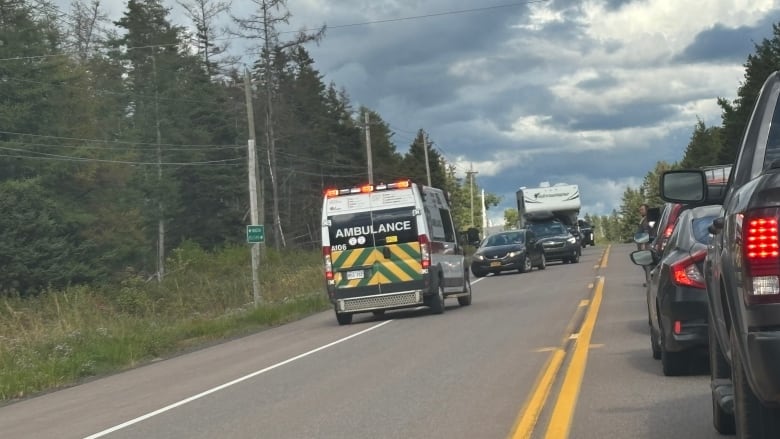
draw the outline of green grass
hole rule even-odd
[[[129,273],[119,285],[97,287],[75,286],[62,291],[50,291],[35,297],[0,297],[0,401],[8,401],[75,384],[87,378],[112,373],[219,341],[255,332],[327,309],[330,305],[324,292],[321,256],[319,252],[268,252],[261,262],[260,271],[262,302],[256,305],[253,299],[248,247],[243,246],[226,249],[217,253],[206,252],[192,244],[185,244],[174,252],[167,262],[167,275],[161,284]]]

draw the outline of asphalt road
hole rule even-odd
[[[551,437],[549,421],[565,419],[570,438],[718,438],[711,426],[708,379],[704,374],[673,378],[662,377],[660,364],[651,358],[645,313],[641,269],[627,261],[632,245],[585,248],[579,264],[549,264],[547,270],[489,276],[473,283],[473,305],[460,308],[455,299],[448,300],[446,313],[432,316],[426,309],[390,312],[380,319],[368,314],[358,315],[351,326],[338,326],[332,312],[324,312],[281,327],[0,408],[0,437],[5,438],[412,438],[480,438]],[[554,418],[552,411],[560,395],[570,395],[571,407]],[[552,379],[548,393],[538,390],[546,372]],[[562,360],[553,374],[550,364],[555,357]],[[538,416],[527,416],[538,408]]]

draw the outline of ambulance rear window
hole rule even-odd
[[[418,236],[415,216],[411,207],[400,208],[336,215],[329,217],[331,224],[329,228],[329,234],[331,246],[338,248],[350,249],[374,246],[381,246],[400,243],[414,242],[418,240]]]

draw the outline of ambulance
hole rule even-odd
[[[354,314],[370,312],[381,316],[386,310],[427,306],[435,315],[445,312],[445,298],[457,298],[460,306],[470,306],[472,293],[468,267],[451,214],[448,200],[443,190],[406,181],[327,190],[324,197],[322,213],[322,246],[327,294],[334,307],[336,318],[340,325],[350,324]]]

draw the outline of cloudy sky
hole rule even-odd
[[[506,0],[289,0],[290,30],[329,25],[323,42],[307,46],[325,80],[345,89],[356,106],[364,105],[376,111],[392,127],[399,152],[405,152],[417,129],[426,129],[437,150],[462,173],[473,167],[478,185],[504,200],[489,216],[500,221],[504,208],[515,207],[515,191],[521,186],[537,186],[541,182],[579,184],[583,205],[582,214],[608,214],[619,205],[626,187],[638,188],[642,180],[658,161],[680,161],[698,118],[710,125],[721,123],[717,97],[733,99],[744,76],[744,63],[758,41],[772,37],[772,24],[780,22],[780,0],[549,0],[513,2]],[[255,5],[249,0],[233,0],[233,15],[248,14]],[[123,1],[108,0],[107,9],[112,16],[123,13]],[[175,21],[186,24],[174,0],[168,0]]]

